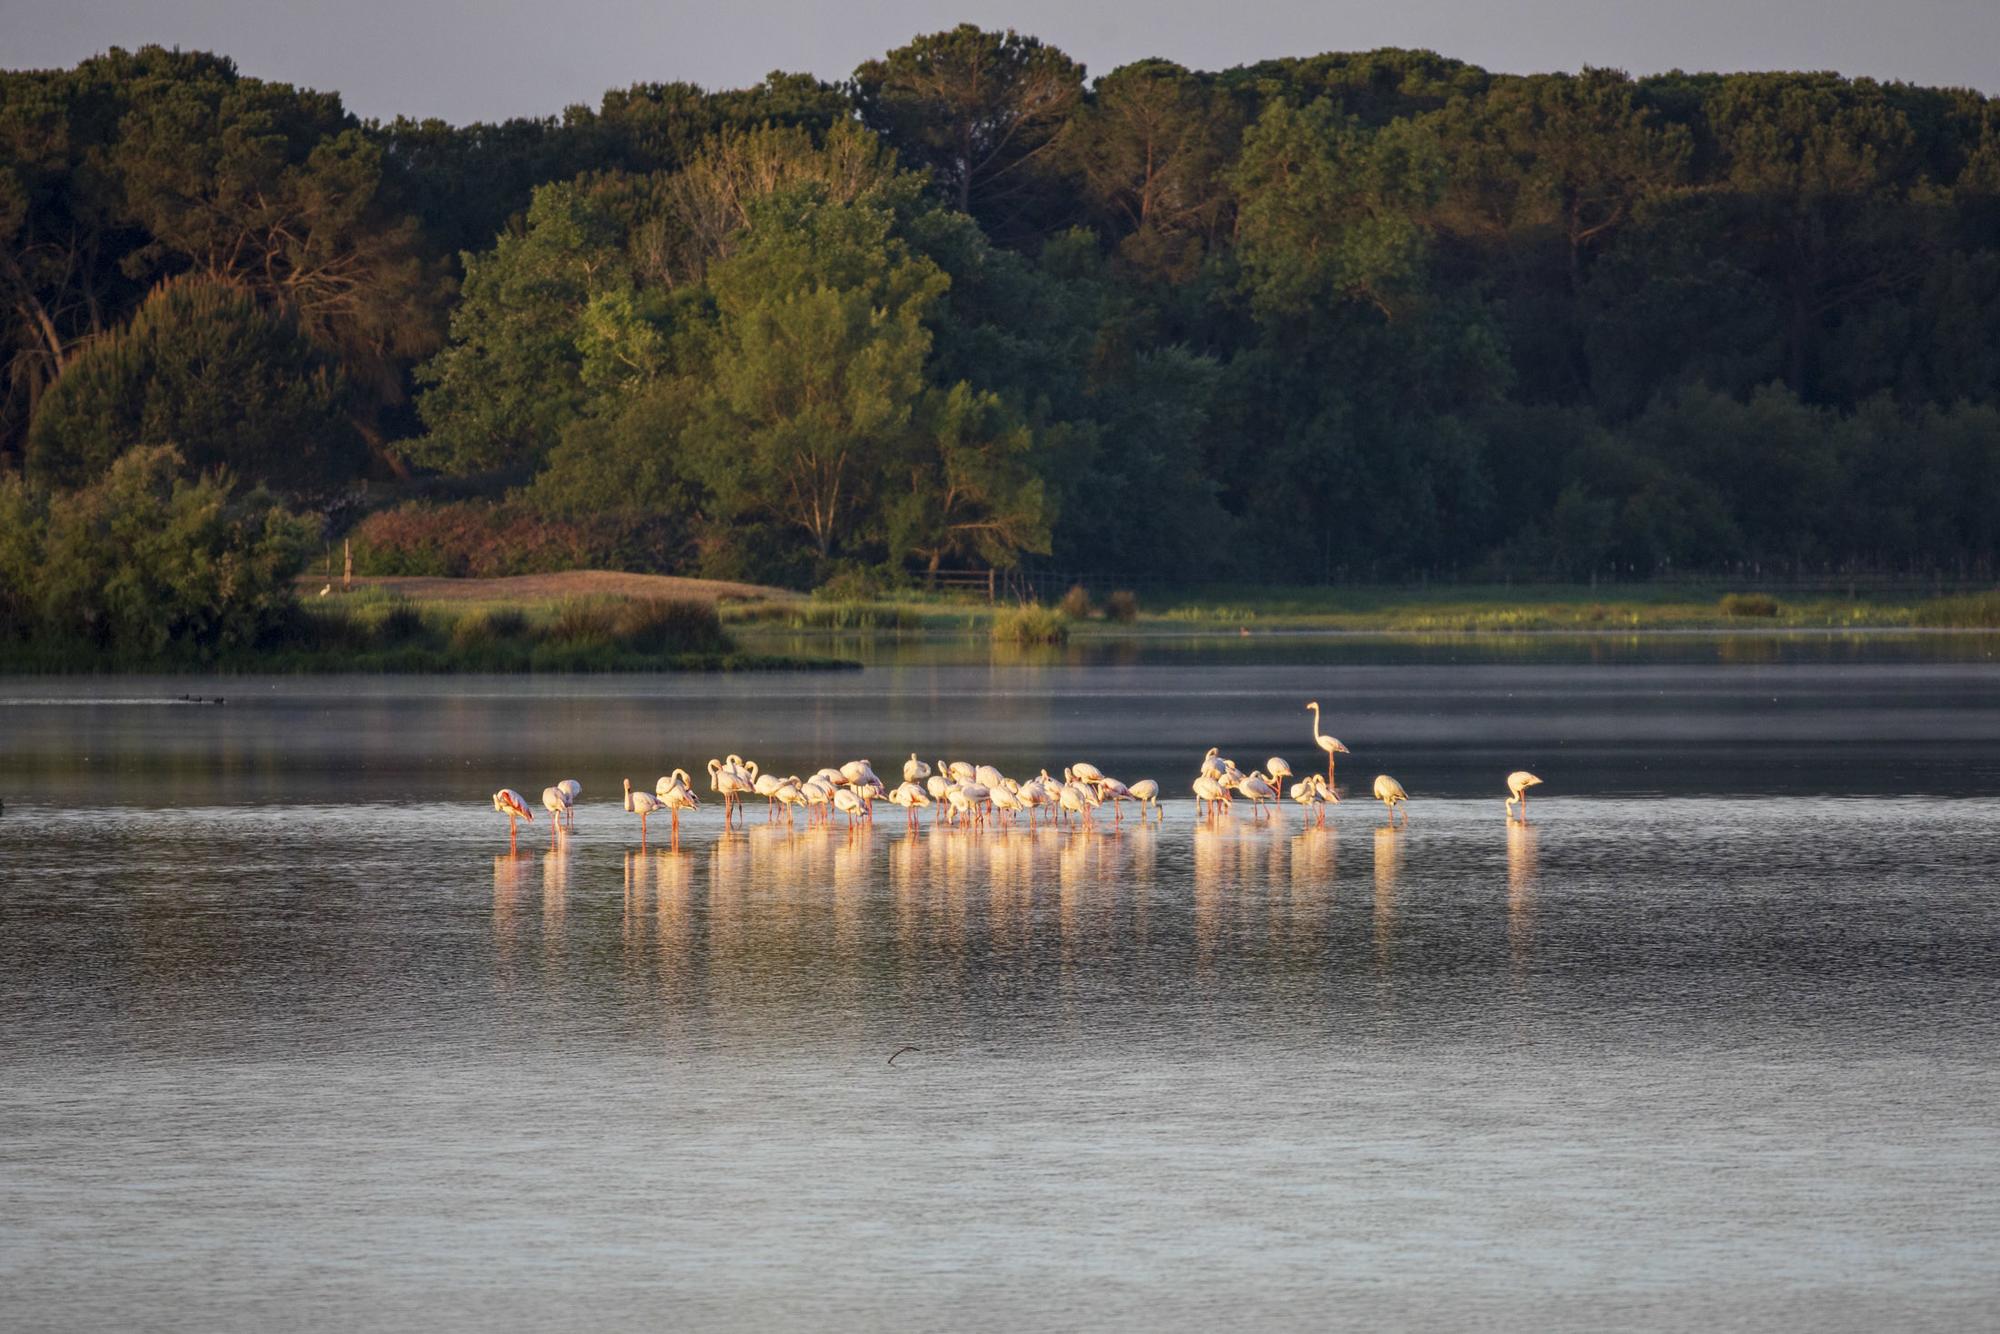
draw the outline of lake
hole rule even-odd
[[[990,660],[893,652],[862,673],[712,677],[0,679],[0,1322],[21,1329],[1326,1327],[1961,1329],[1990,1323],[2000,1288],[2000,673],[1989,637],[1434,644],[1304,639],[1273,646],[1174,644]],[[888,779],[910,751],[1027,772],[1084,759],[1167,792],[1164,825],[964,832],[884,811],[872,830],[785,830],[756,807],[729,833],[711,801],[669,846],[661,819],[644,851],[618,788],[736,751],[783,772],[864,756]],[[1312,768],[1309,698],[1346,743],[1347,800],[1316,830],[1299,813],[1199,824],[1187,788],[1203,750]],[[576,832],[552,844],[544,815],[509,848],[488,793],[582,780]],[[1393,831],[1365,792],[1378,771],[1410,789],[1411,820]],[[1542,774],[1525,825],[1505,818],[1503,775],[1522,766]]]

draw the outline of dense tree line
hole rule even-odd
[[[556,117],[485,125],[358,121],[333,96],[247,78],[217,55],[117,50],[70,70],[0,74],[0,456],[43,505],[104,480],[128,451],[335,511],[366,477],[373,497],[431,493],[548,521],[611,521],[652,563],[808,583],[841,573],[1029,563],[1190,579],[1388,577],[1435,569],[1567,575],[1778,565],[1990,568],[2000,539],[2000,104],[1974,93],[1808,74],[1504,76],[1421,51],[1332,54],[1205,73],[1150,59],[1096,77],[1037,39],[965,27],[916,39],[836,84],[784,73],[731,92],[642,84]]]

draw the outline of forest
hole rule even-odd
[[[1097,75],[1032,36],[967,27],[915,38],[836,83],[780,72],[745,90],[638,84],[556,116],[478,125],[357,119],[336,95],[253,78],[216,53],[115,49],[70,69],[0,75],[0,621],[90,634],[256,636],[275,580],[344,538],[375,572],[497,574],[591,565],[809,586],[906,587],[939,570],[1053,569],[1191,584],[1225,579],[1294,584],[1438,577],[1639,578],[1722,570],[1991,573],[2000,544],[2000,103],[1981,94],[1811,73],[1502,75],[1422,50],[1328,54],[1208,72],[1150,59]],[[222,588],[157,625],[160,587]]]

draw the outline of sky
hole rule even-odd
[[[1030,33],[1065,50],[1096,75],[1141,57],[1162,56],[1195,68],[1218,69],[1266,58],[1390,46],[1428,48],[1499,72],[1573,71],[1586,64],[1643,74],[1665,70],[1812,69],[2000,92],[2000,0],[1097,0],[959,0],[874,0],[842,4],[794,0],[112,0],[0,0],[0,68],[67,66],[112,46],[164,45],[223,52],[254,76],[340,92],[351,110],[368,117],[435,116],[456,122],[549,114],[635,82],[686,81],[712,88],[750,85],[775,68],[843,79],[860,63],[923,33],[965,22]]]

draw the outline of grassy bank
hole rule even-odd
[[[258,646],[227,649],[205,656],[171,651],[156,654],[110,651],[85,644],[0,644],[0,671],[35,673],[202,671],[281,673],[628,672],[835,669],[856,665],[832,656],[765,653],[743,648],[724,628],[714,601],[612,597],[553,599],[511,606],[459,601],[420,601],[372,589],[347,596],[303,601],[285,624]]]
[[[1064,635],[1111,637],[1274,631],[1305,631],[1406,634],[1535,632],[2000,629],[2000,590],[1936,597],[1707,589],[1684,586],[1625,586],[1614,590],[1577,586],[1459,586],[1433,588],[1230,586],[1153,593],[1127,601],[1107,599],[1104,607],[1073,606],[1060,617]],[[1058,611],[917,595],[863,602],[802,602],[785,606],[724,609],[725,622],[733,626],[841,633],[974,634],[1012,640],[1031,617],[1039,626]]]

